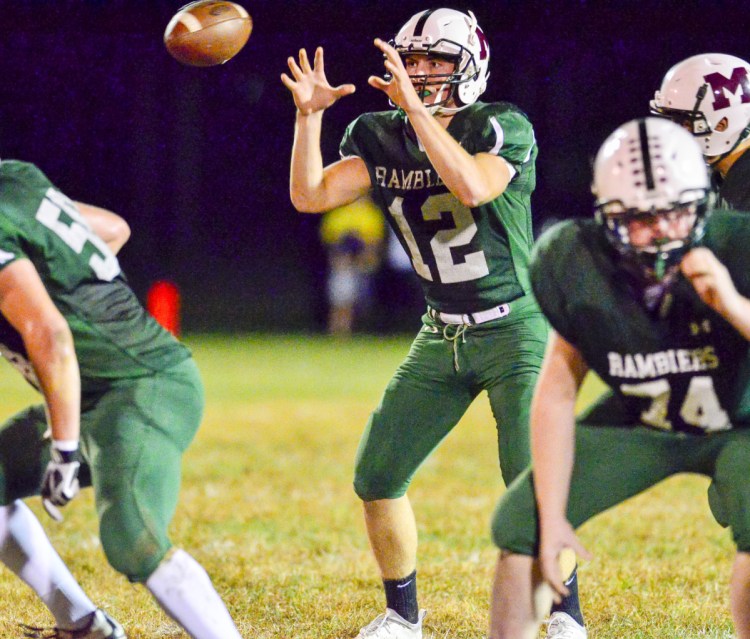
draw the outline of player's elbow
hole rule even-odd
[[[465,206],[469,208],[475,208],[490,201],[499,195],[494,193],[491,189],[478,186],[474,188],[464,188],[454,193],[458,200]]]
[[[291,202],[296,211],[300,213],[319,213],[325,209],[320,204],[317,199],[311,197],[306,194],[292,190],[290,193]]]
[[[123,246],[131,238],[131,228],[127,222],[121,217],[117,216],[117,218],[112,225],[112,231],[113,239],[119,246]]]
[[[24,341],[30,354],[34,354],[44,359],[48,364],[58,365],[75,357],[75,349],[74,340],[69,325],[62,315],[49,317],[43,321],[29,322],[23,335]]]

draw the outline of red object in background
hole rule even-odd
[[[166,329],[176,336],[180,335],[180,322],[181,300],[180,294],[177,287],[174,283],[167,281],[157,281],[151,287],[147,295],[147,310],[156,320],[160,324]]]

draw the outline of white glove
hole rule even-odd
[[[47,466],[42,482],[41,494],[44,507],[49,516],[58,521],[62,521],[62,515],[57,507],[65,505],[79,493],[78,473],[80,466],[77,448],[73,450],[59,450],[53,441],[51,447],[51,458]]]

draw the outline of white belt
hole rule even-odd
[[[509,315],[511,309],[509,304],[506,303],[489,309],[473,313],[461,314],[453,314],[438,311],[428,306],[428,313],[431,318],[435,319],[447,324],[466,325],[473,325],[480,324]]]

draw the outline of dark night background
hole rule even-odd
[[[335,105],[324,117],[324,161],[334,161],[344,126],[362,111],[387,109],[385,96],[366,85],[369,74],[383,74],[382,58],[371,43],[374,37],[390,38],[415,11],[441,5],[407,0],[353,1],[241,0],[255,22],[247,47],[224,66],[203,69],[184,67],[169,57],[162,44],[164,29],[181,0],[21,0],[0,2],[0,155],[36,162],[69,197],[110,208],[128,219],[134,233],[120,260],[142,300],[151,282],[164,277],[175,281],[183,292],[184,331],[322,331],[325,313],[325,256],[318,237],[319,217],[296,215],[288,199],[288,167],[293,131],[294,103],[279,79],[288,55],[323,44],[330,83],[355,82],[359,91]],[[648,101],[671,65],[692,54],[716,51],[749,58],[747,3],[714,1],[675,2],[493,1],[480,0],[443,5],[474,11],[491,44],[490,84],[482,100],[510,100],[527,112],[535,126],[539,145],[538,185],[534,201],[537,228],[548,218],[589,215],[590,159],[605,136],[624,121],[646,113]],[[420,307],[409,309],[405,320],[381,292],[381,302],[408,332],[418,328]],[[379,323],[383,329],[394,329],[392,321]]]

